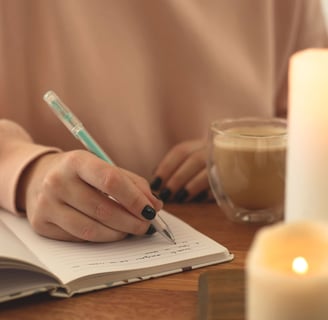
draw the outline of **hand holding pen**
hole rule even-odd
[[[40,156],[36,157],[24,171],[20,178],[17,188],[17,206],[20,211],[25,211],[32,228],[38,233],[46,237],[59,240],[78,241],[107,242],[119,240],[130,234],[140,235],[153,233],[157,230],[162,230],[164,225],[160,223],[161,229],[157,226],[158,218],[154,219],[156,212],[162,208],[163,203],[153,195],[146,180],[130,172],[110,164],[86,150],[77,150],[66,152],[59,152],[55,149],[47,148]],[[79,121],[70,114],[65,113],[65,121],[72,121],[79,125]],[[35,150],[34,154],[40,151],[40,146],[34,146],[31,142],[26,142],[31,151]],[[80,126],[73,126],[77,130]]]
[[[30,220],[40,217],[41,213],[47,211],[54,212],[48,224],[44,223],[39,233],[55,235],[49,237],[64,239],[79,239],[93,241],[111,241],[120,239],[129,234],[139,234],[159,232],[166,238],[174,243],[174,238],[167,224],[155,213],[161,208],[162,204],[151,192],[146,180],[132,173],[116,167],[112,161],[94,140],[68,107],[63,104],[54,92],[50,91],[44,95],[44,99],[59,118],[76,138],[80,140],[88,150],[94,153],[97,157],[87,152],[81,151],[73,151],[68,153],[54,154],[47,155],[36,161],[39,171],[51,165],[51,171],[44,171],[40,181],[48,181],[48,186],[42,195],[43,200],[36,209],[26,211],[36,212]],[[49,202],[50,208],[43,207],[44,201]],[[64,204],[59,208],[55,209],[60,204]],[[54,189],[59,186],[59,190]]]

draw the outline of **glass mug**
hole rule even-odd
[[[214,121],[210,127],[208,146],[208,162],[207,167],[211,189],[218,204],[229,219],[238,222],[248,222],[271,223],[282,219],[284,207],[286,155],[287,137],[287,120],[279,118],[239,118],[235,119],[225,119],[221,121]]]

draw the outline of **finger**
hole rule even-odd
[[[152,191],[147,180],[129,171],[122,169],[120,169],[124,171],[127,176],[129,176],[139,189],[141,189],[152,204],[155,210],[158,211],[163,208],[163,203]]]
[[[187,152],[182,152],[180,151],[175,147],[168,152],[158,166],[156,171],[155,174],[156,177],[160,178],[162,187],[163,186],[167,184],[166,183],[168,180],[181,164],[186,160],[188,156]]]
[[[208,198],[209,190],[209,184],[208,179],[207,172],[206,168],[202,170],[188,182],[185,188],[187,190],[189,197],[185,200],[191,200],[199,202],[204,201]]]
[[[117,167],[112,167],[105,162],[91,154],[88,156],[83,157],[83,161],[80,159],[75,159],[75,168],[79,177],[86,182],[102,192],[111,196],[115,199],[125,208],[130,212],[140,218],[146,220],[150,220],[154,218],[157,212],[153,209],[149,200],[143,192],[138,188],[134,182]]]
[[[200,171],[204,170],[206,165],[204,160],[204,156],[202,151],[197,151],[192,153],[190,157],[186,159],[167,181],[166,187],[170,189],[173,194],[189,183],[189,181],[193,180],[195,176],[197,176]],[[190,185],[193,186],[193,184]]]
[[[75,238],[79,239],[83,241],[100,242],[109,242],[121,240],[127,236],[127,234],[110,228],[94,220],[70,207],[66,205],[62,205],[60,209],[60,214],[51,215],[49,221],[57,226],[61,229]]]
[[[58,202],[54,201],[53,202],[54,198],[50,198],[43,196],[39,196],[37,201],[33,202],[33,206],[27,210],[27,218],[31,226],[35,232],[45,237],[58,240],[69,241],[83,241],[79,238],[74,236],[70,233],[64,230],[64,229],[57,225],[56,220],[60,216],[62,212],[60,206],[58,206]]]
[[[125,233],[140,235],[145,234],[149,227],[149,222],[138,218],[125,210],[120,204],[109,198],[109,197],[95,189],[89,185],[80,182],[83,181],[75,181],[77,182],[65,190],[63,190],[62,200],[71,207],[106,226],[112,229]]]
[[[205,201],[208,197],[209,190],[209,186],[207,174],[207,170],[203,169],[191,179],[190,180],[190,181],[177,192],[174,198],[174,201],[179,202],[191,201],[200,202]]]
[[[39,235],[52,239],[64,241],[80,242],[82,240],[68,233],[56,225],[52,223],[45,223],[41,229],[35,230]]]
[[[180,144],[172,148],[166,155],[160,163],[157,168],[155,172],[155,177],[160,177],[162,185],[165,185],[167,181],[173,174],[177,169],[190,155],[192,153],[201,148],[201,143],[196,143],[194,141],[186,143]]]
[[[36,232],[45,236],[51,236],[47,234],[48,231],[55,232],[51,234],[52,237],[57,238],[63,236],[65,240],[70,238],[63,233],[64,232],[72,236],[72,239],[76,238],[85,241],[103,242],[120,240],[126,236],[125,232],[120,232],[111,228],[109,228],[69,206],[63,203],[62,201],[52,197],[48,197],[43,195],[43,196],[38,197],[37,204],[34,203],[35,207],[27,211],[27,216],[31,225]],[[55,228],[50,229],[50,224],[56,225],[63,232],[59,233]]]
[[[193,198],[189,200],[192,202],[198,202],[198,203],[207,201],[209,196],[209,190],[204,190],[202,191]]]
[[[179,201],[187,197],[188,195],[185,187],[188,182],[193,179],[193,177],[197,175],[199,171],[203,170],[206,166],[204,154],[204,149],[199,149],[201,150],[194,151],[181,165],[173,174],[169,179],[166,184],[165,188],[160,191],[159,196],[163,201],[167,201],[171,197],[175,198],[175,201]]]

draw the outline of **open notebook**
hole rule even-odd
[[[219,263],[233,259],[233,255],[223,246],[197,231],[181,220],[163,210],[159,214],[169,225],[176,238],[176,244],[171,244],[157,233],[151,236],[131,237],[121,241],[112,243],[77,243],[58,241],[45,238],[38,235],[32,230],[25,218],[19,218],[7,212],[0,210],[0,302],[18,298],[44,291],[59,297],[69,297],[75,294],[130,283]]]

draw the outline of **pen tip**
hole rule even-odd
[[[174,244],[176,244],[176,242],[174,238],[168,231],[164,229],[163,231],[167,238]]]

